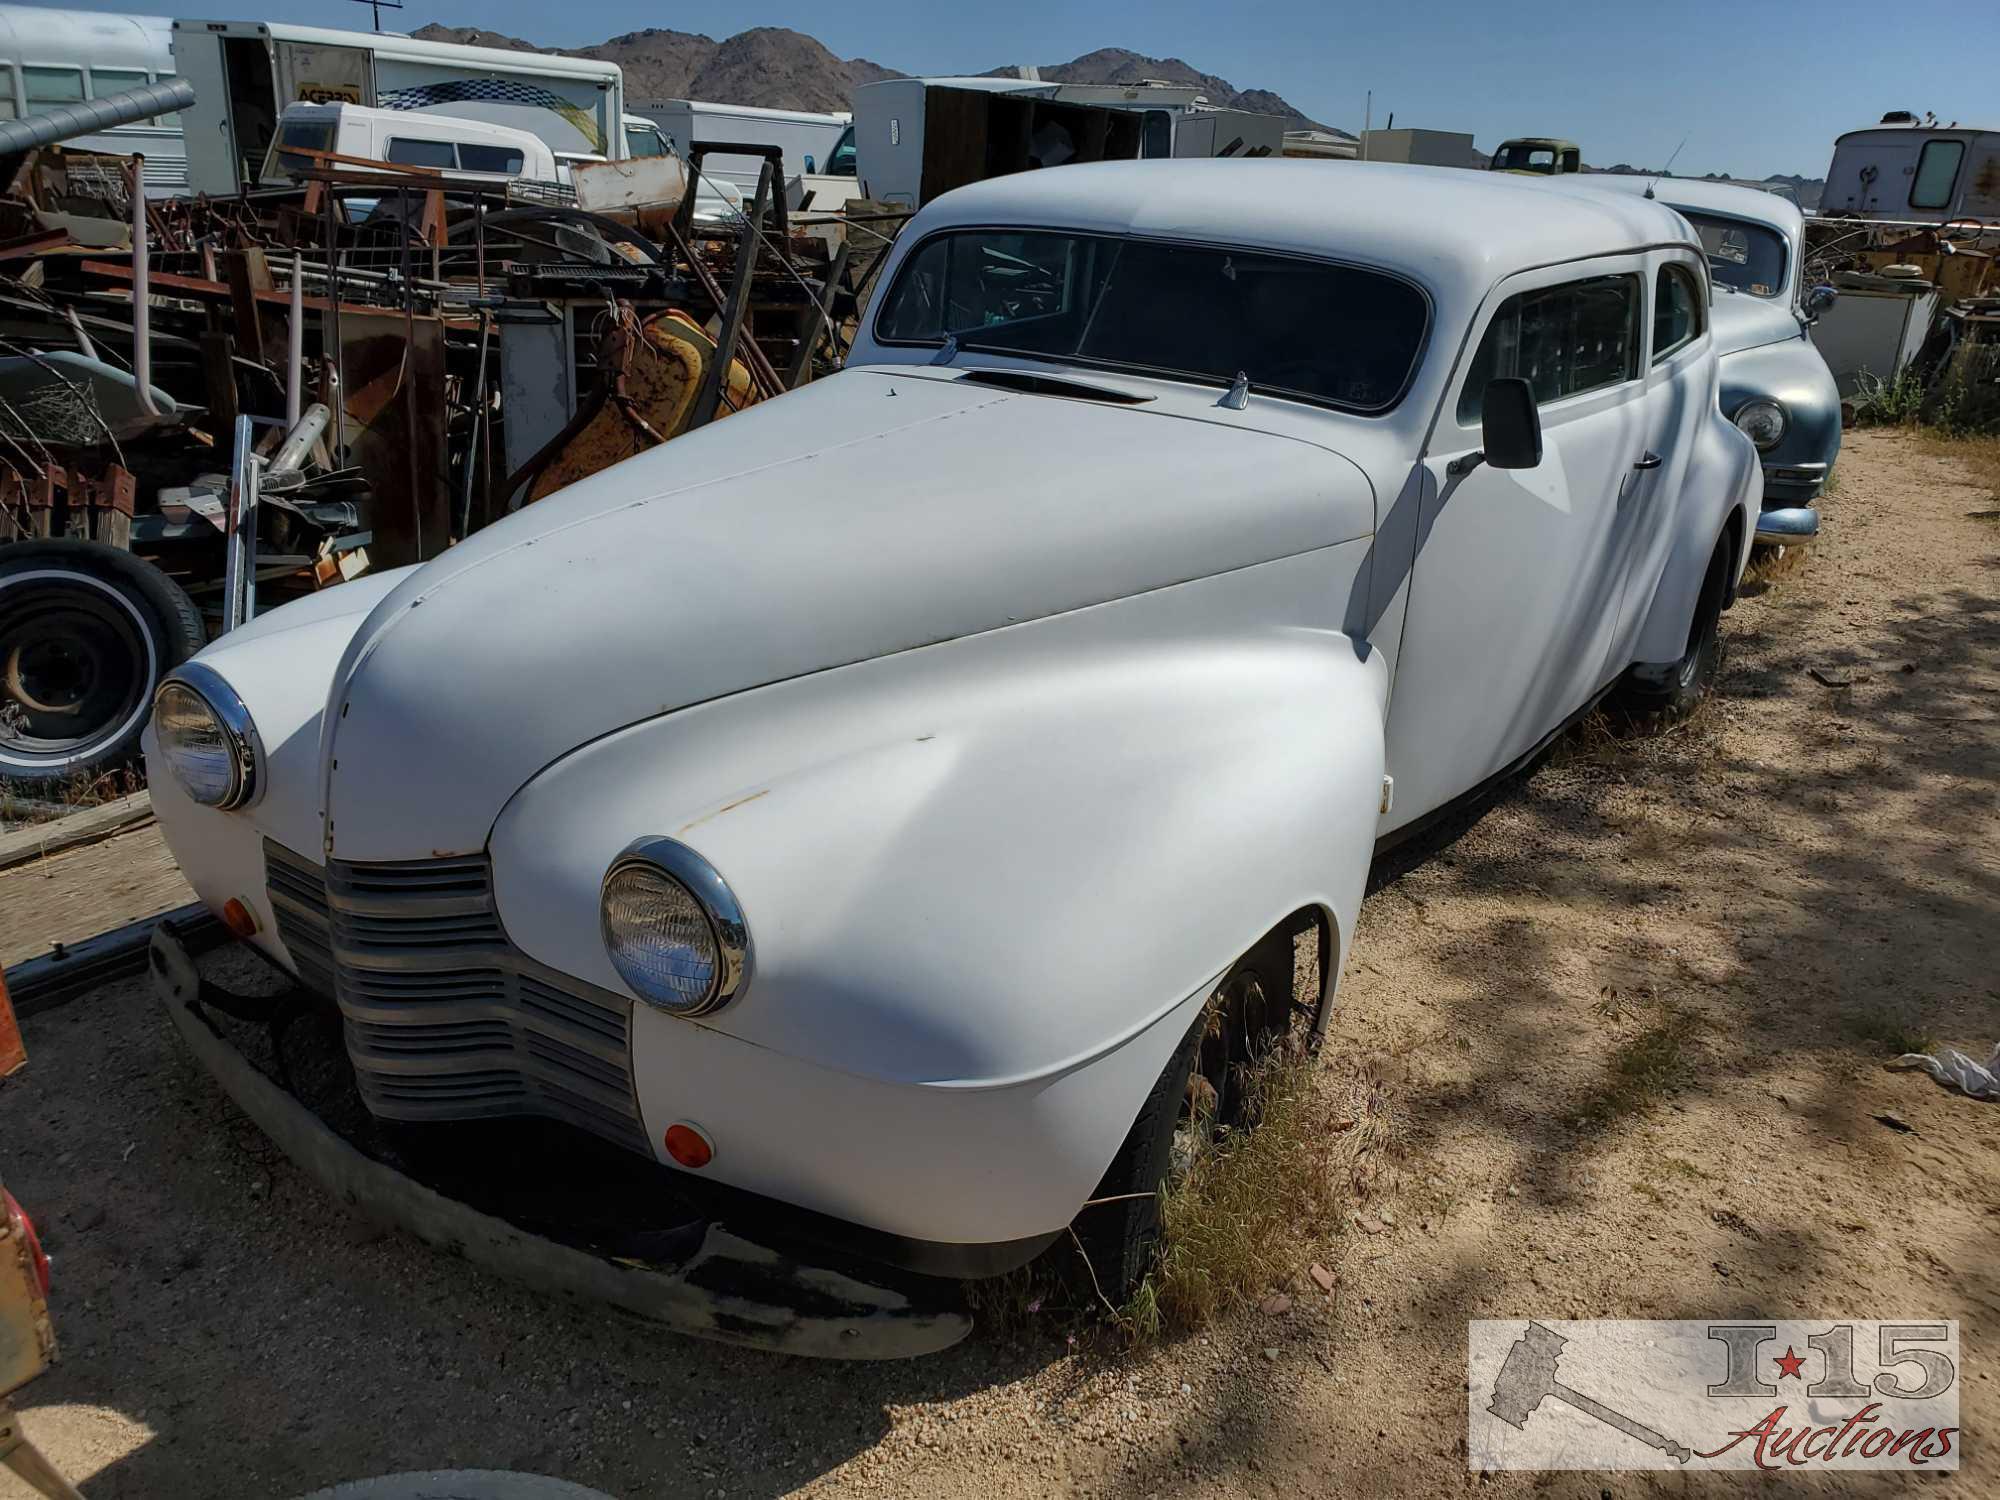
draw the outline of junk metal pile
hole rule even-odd
[[[447,180],[440,172],[306,150],[288,159],[291,182],[227,199],[145,197],[138,159],[63,149],[64,123],[0,122],[0,782],[69,783],[130,758],[161,675],[261,609],[374,569],[421,562],[496,519],[583,477],[838,366],[844,331],[901,214],[851,215],[808,227],[788,222],[777,151],[738,144],[729,151],[767,157],[755,200],[701,217],[689,183],[715,142],[672,157],[581,166],[568,184]],[[92,102],[93,115],[185,105],[185,82]]]

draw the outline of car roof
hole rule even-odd
[[[1479,296],[1498,278],[1511,272],[1670,243],[1699,248],[1683,218],[1662,203],[1570,188],[1550,180],[1458,169],[1371,162],[1225,158],[1094,163],[1010,174],[953,190],[923,207],[911,227],[919,234],[955,225],[1022,223],[1088,231],[1210,241],[1357,261],[1402,271],[1437,289]]]
[[[1698,179],[1656,177],[1636,175],[1589,174],[1584,180],[1590,189],[1647,196],[1674,207],[1713,212],[1767,224],[1795,237],[1803,230],[1803,215],[1795,203],[1777,194],[1755,188]]]

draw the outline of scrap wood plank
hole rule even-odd
[[[152,820],[153,814],[149,794],[142,791],[113,801],[0,835],[0,871],[30,860],[97,841]]]
[[[106,841],[0,871],[0,964],[10,971],[8,982],[19,1004],[20,988],[12,971],[24,963],[77,948],[108,930],[151,917],[193,901],[196,896],[179,869],[157,824],[127,830]]]

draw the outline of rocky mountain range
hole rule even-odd
[[[812,37],[784,28],[755,28],[720,41],[700,34],[650,27],[583,48],[544,48],[525,40],[473,27],[451,27],[432,23],[412,33],[418,39],[521,50],[539,50],[615,62],[624,70],[627,100],[695,98],[765,107],[825,111],[846,110],[856,85],[906,75],[865,58],[841,59]],[[1133,83],[1149,80],[1201,87],[1211,104],[1285,116],[1300,127],[1324,129],[1275,93],[1259,89],[1238,90],[1226,79],[1200,72],[1181,59],[1148,57],[1125,49],[1109,48],[1091,52],[1070,62],[1039,67],[1040,77],[1050,82]],[[1014,68],[991,69],[988,76],[1003,76]]]

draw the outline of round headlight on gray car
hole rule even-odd
[[[1784,436],[1788,426],[1788,417],[1783,405],[1767,400],[1753,400],[1745,403],[1735,413],[1734,422],[1752,441],[1759,450],[1767,450],[1775,446]]]
[[[160,752],[173,776],[190,798],[199,804],[224,810],[242,807],[254,799],[259,788],[262,752],[252,720],[238,695],[220,675],[198,662],[190,662],[174,671],[155,693],[152,722]]]
[[[733,893],[707,860],[684,844],[666,837],[640,840],[621,854],[605,877],[601,895],[601,927],[607,953],[621,978],[641,999],[659,1009],[680,1016],[700,1016],[720,1008],[739,994],[748,977],[750,951],[747,927]]]

